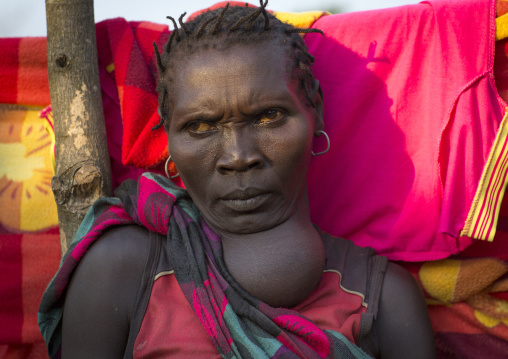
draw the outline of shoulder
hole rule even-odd
[[[146,228],[136,225],[126,225],[122,226],[113,227],[105,232],[91,247],[84,257],[80,266],[87,266],[87,262],[92,262],[96,265],[108,267],[114,267],[118,265],[122,265],[127,260],[131,266],[136,263],[142,261],[143,254],[148,254],[150,243],[150,236],[149,232]]]
[[[116,357],[119,352],[123,353],[128,336],[130,319],[136,300],[144,270],[150,252],[150,236],[147,229],[134,225],[114,227],[106,232],[93,244],[80,262],[70,282],[64,305],[62,349],[64,354],[74,357]]]
[[[374,323],[374,328],[378,337],[380,356],[382,358],[435,358],[434,337],[422,291],[413,277],[405,269],[393,263],[388,264],[381,292],[378,315]]]
[[[122,226],[114,227],[105,232],[89,249],[80,262],[70,284],[76,286],[74,283],[85,284],[98,278],[108,282],[109,285],[114,286],[118,285],[116,279],[124,279],[120,282],[125,282],[126,279],[133,279],[138,273],[141,275],[145,265],[148,256],[150,245],[150,238],[148,230],[142,227],[135,225]]]

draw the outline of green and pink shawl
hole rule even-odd
[[[39,325],[51,358],[60,357],[62,313],[66,290],[74,270],[90,246],[110,227],[135,223],[155,232],[167,235],[176,278],[186,298],[210,336],[219,353],[225,358],[367,358],[370,357],[339,333],[329,330],[322,330],[309,320],[292,310],[281,308],[273,308],[250,295],[235,281],[225,266],[220,237],[208,227],[186,191],[172,183],[163,176],[145,173],[137,181],[127,180],[116,191],[117,198],[103,198],[96,202],[87,213],[69,249],[61,261],[60,269],[47,288],[39,308]]]

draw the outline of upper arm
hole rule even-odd
[[[412,276],[403,268],[393,263],[389,263],[383,284],[379,306],[379,311],[374,325],[379,341],[380,358],[418,358],[427,359],[436,357],[434,338],[427,308],[420,288]]]
[[[136,299],[149,250],[149,242],[148,233],[146,229],[134,225],[114,228],[107,232],[93,244],[78,266],[69,285],[64,306],[62,334],[62,351],[63,357],[82,358],[119,358],[123,357],[128,337],[131,313]]]

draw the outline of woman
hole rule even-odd
[[[56,303],[66,290],[62,324],[62,356],[74,358],[155,357],[195,358],[329,357],[432,358],[434,353],[432,332],[424,302],[418,287],[410,275],[399,267],[347,241],[324,234],[310,222],[306,177],[311,157],[324,151],[312,148],[314,136],[324,136],[322,96],[319,84],[311,73],[312,59],[298,33],[304,31],[282,23],[265,11],[266,2],[257,9],[227,6],[196,17],[173,32],[161,55],[156,51],[159,70],[159,100],[161,120],[168,137],[170,157],[186,187],[186,192],[159,176],[149,174],[121,186],[117,194],[120,199],[102,199],[88,214],[60,271],[48,289]],[[58,304],[47,304],[50,294],[46,294],[41,310],[41,327],[52,354],[58,355],[60,312],[56,313]],[[74,270],[69,288],[61,285]]]

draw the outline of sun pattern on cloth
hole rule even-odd
[[[168,236],[168,245],[175,276],[184,295],[210,336],[219,353],[226,358],[371,358],[365,352],[347,340],[343,334],[329,330],[321,330],[313,322],[296,312],[288,309],[271,307],[250,295],[236,282],[228,271],[223,258],[220,238],[205,223],[185,190],[175,185],[164,176],[145,173],[136,181],[125,181],[116,191],[117,198],[104,198],[96,202],[88,212],[61,264],[60,269],[49,285],[39,308],[39,324],[51,357],[59,357],[61,341],[62,300],[73,272],[90,245],[110,226],[134,223],[141,225],[152,231]]]
[[[44,126],[43,122],[39,117],[39,108],[10,105],[0,105],[0,204],[0,225],[15,231],[38,231],[50,228],[58,225],[56,206],[51,188],[51,180],[53,173],[50,152],[52,141]]]

